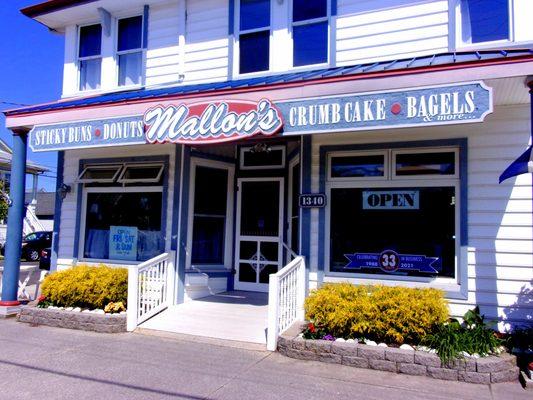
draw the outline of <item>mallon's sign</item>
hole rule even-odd
[[[283,124],[280,114],[270,101],[262,100],[258,103],[239,101],[231,101],[216,103],[203,103],[191,105],[169,106],[165,107],[159,106],[148,110],[144,115],[144,122],[146,129],[146,140],[150,143],[211,143],[222,142],[245,138],[261,134],[269,136],[280,130]]]
[[[399,90],[280,101],[273,102],[266,99],[255,102],[243,100],[223,100],[192,104],[181,103],[156,106],[145,111],[143,115],[91,120],[40,126],[35,126],[30,133],[30,146],[34,152],[93,147],[116,146],[133,144],[160,143],[203,144],[226,142],[256,136],[295,135],[396,128],[480,122],[492,111],[492,91],[479,82],[452,85]]]

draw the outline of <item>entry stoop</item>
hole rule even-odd
[[[268,320],[268,293],[237,291],[225,292],[188,301],[182,304],[172,306],[139,326],[143,330],[153,330],[218,339],[254,343],[266,345],[266,332]]]

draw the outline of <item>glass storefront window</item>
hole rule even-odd
[[[456,174],[455,161],[455,152],[451,151],[449,152],[430,152],[408,153],[401,153],[395,154],[395,172],[396,176],[433,175],[441,175],[452,176]]]
[[[224,169],[197,166],[195,174],[195,189],[193,231],[192,253],[191,262],[194,264],[224,264],[224,257],[227,204],[228,188],[228,171]]]
[[[103,260],[145,261],[164,252],[165,244],[162,221],[163,196],[161,191],[149,192],[144,191],[112,192],[88,192],[86,200],[84,258]]]
[[[336,152],[328,155],[329,169],[327,185],[329,218],[329,236],[326,251],[328,255],[329,271],[335,273],[370,275],[457,279],[459,231],[458,221],[460,211],[456,200],[460,198],[459,149],[452,147],[429,148],[399,148],[357,152]]]
[[[331,190],[330,201],[331,216],[330,227],[330,270],[334,272],[350,272],[370,274],[390,274],[428,277],[432,276],[455,278],[455,187],[397,187],[384,189],[368,188],[335,188]]]
[[[339,156],[335,156],[331,158],[331,178],[337,178],[364,177],[385,177],[385,154],[373,154],[371,155]]]

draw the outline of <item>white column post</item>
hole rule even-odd
[[[174,305],[176,302],[176,300],[174,288],[175,288],[176,272],[175,268],[176,264],[176,252],[170,250],[167,263],[167,278],[166,287],[167,293],[166,291],[167,296],[166,301],[168,306]]]
[[[304,321],[305,317],[305,313],[304,306],[306,295],[306,264],[305,257],[301,257],[301,262],[298,271],[298,292],[297,294],[298,298],[298,302],[297,319],[300,321]]]
[[[138,288],[139,284],[138,273],[138,266],[128,266],[128,293],[127,316],[127,331],[130,332],[135,330],[137,326],[138,310],[138,295],[139,291]]]
[[[267,341],[267,350],[272,351],[276,351],[277,347],[277,340],[279,328],[279,323],[278,319],[279,313],[279,278],[274,274],[269,275],[269,291],[268,314]]]

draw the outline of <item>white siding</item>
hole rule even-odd
[[[181,65],[179,38],[180,30],[179,32],[180,19],[178,2],[176,1],[168,4],[150,7],[148,30],[148,44],[146,54],[146,86],[177,83],[180,79]]]
[[[75,239],[78,193],[78,186],[76,182],[78,175],[80,159],[103,158],[115,158],[139,156],[169,155],[168,196],[167,203],[166,248],[170,249],[171,225],[173,210],[174,183],[175,149],[175,145],[165,145],[151,146],[147,145],[141,146],[112,147],[92,149],[66,151],[64,163],[64,182],[73,188],[73,192],[67,195],[62,204],[61,210],[60,227],[60,234],[58,252],[58,269],[63,269],[73,265],[78,260],[73,256]]]
[[[468,215],[469,219],[467,255],[462,268],[467,268],[468,290],[468,300],[450,300],[451,313],[455,316],[460,316],[477,303],[488,318],[521,322],[531,318],[533,307],[531,303],[531,294],[533,279],[533,262],[532,179],[530,173],[498,184],[498,178],[503,169],[521,154],[530,140],[530,104],[508,106],[497,106],[494,112],[481,124],[454,125],[439,127],[353,133],[349,134],[315,135],[313,141],[312,191],[319,192],[319,145],[358,143],[382,143],[398,141],[468,137]],[[318,238],[318,211],[312,210],[311,267],[316,272],[318,261]]]
[[[229,68],[229,0],[187,0],[187,15],[185,39],[185,83],[189,83],[227,80]]]
[[[448,0],[430,1],[390,0],[377,2],[370,0],[338,0],[338,15],[336,19],[336,59],[338,65],[346,65],[355,64],[425,55],[448,51],[449,42],[448,35]]]

